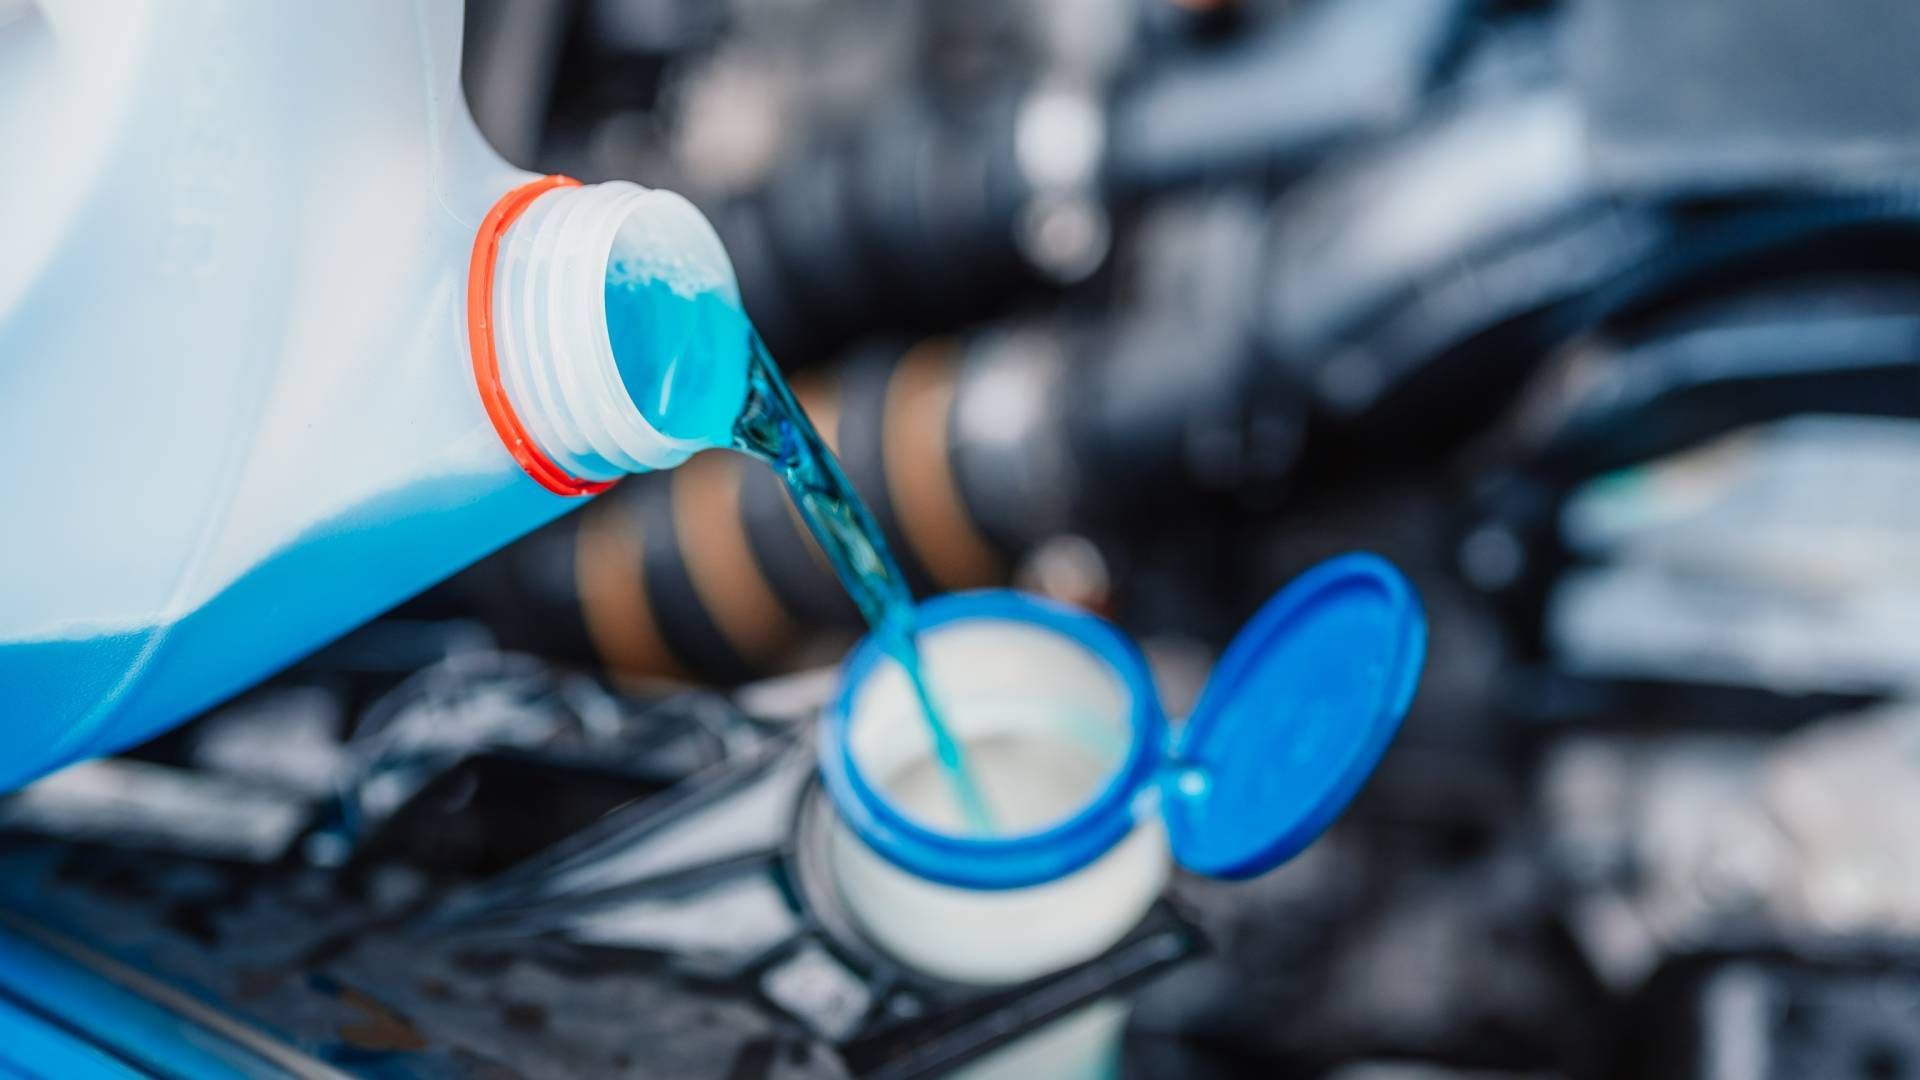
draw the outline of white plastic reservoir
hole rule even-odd
[[[828,863],[841,901],[868,942],[911,971],[965,985],[1014,985],[1099,957],[1138,925],[1165,888],[1175,861],[1204,876],[1244,879],[1277,866],[1310,844],[1348,804],[1384,753],[1411,700],[1424,659],[1425,622],[1412,588],[1393,566],[1370,554],[1331,559],[1301,576],[1265,604],[1227,648],[1187,722],[1172,735],[1142,655],[1119,630],[1094,616],[1030,596],[996,590],[938,597],[918,609],[923,668],[994,824],[988,835],[969,827],[936,758],[905,673],[869,640],[854,651],[820,726],[819,764],[833,814]],[[980,1061],[966,1076],[1104,1076],[1115,1070],[1125,1002],[1109,999],[1060,1020]]]
[[[1131,744],[1137,684],[1084,644],[1030,623],[980,618],[922,634],[922,663],[999,828],[1012,835],[1037,834],[1063,826],[1117,778]],[[848,908],[875,943],[912,968],[963,983],[1010,983],[1045,974],[1101,954],[1136,924],[1166,885],[1172,863],[1158,815],[1145,814],[1126,837],[1088,865],[1057,879],[1024,887],[988,890],[944,885],[896,867],[843,826],[834,832],[832,867]],[[853,696],[848,741],[861,768],[906,816],[932,830],[962,832],[960,810],[917,722],[917,702],[901,668],[890,665],[876,671]]]

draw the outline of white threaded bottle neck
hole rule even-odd
[[[671,468],[709,444],[668,436],[650,424],[627,392],[615,360],[608,327],[605,294],[608,266],[620,228],[633,215],[660,211],[663,199],[669,213],[698,213],[679,196],[623,181],[551,189],[534,200],[503,236],[496,263],[491,315],[502,385],[514,411],[538,447],[553,463],[583,481],[606,481],[631,473]]]

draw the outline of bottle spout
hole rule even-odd
[[[622,181],[589,185],[553,176],[508,193],[482,227],[469,285],[469,321],[481,394],[507,449],[537,481],[559,494],[591,495],[622,475],[677,466],[697,450],[728,444],[747,392],[750,333],[727,254],[703,216],[681,196]]]

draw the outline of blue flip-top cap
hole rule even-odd
[[[1179,767],[1162,771],[1163,810],[1175,859],[1204,876],[1231,878],[1254,876],[1284,862],[1316,839],[1349,803],[1382,757],[1411,701],[1424,660],[1426,623],[1413,589],[1391,563],[1364,552],[1332,559],[1303,574],[1269,601],[1238,634],[1216,668],[1173,749]]]

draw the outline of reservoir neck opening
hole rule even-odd
[[[1104,776],[1071,812],[1035,829],[982,836],[960,828],[946,829],[898,804],[889,793],[890,770],[870,759],[872,742],[859,731],[861,723],[885,724],[890,717],[873,714],[863,695],[887,669],[883,647],[869,637],[848,660],[841,688],[821,719],[819,749],[822,783],[843,823],[869,848],[908,873],[942,884],[981,890],[1018,889],[1059,879],[1094,862],[1134,830],[1140,794],[1150,786],[1161,759],[1166,725],[1143,657],[1120,632],[1094,616],[1052,602],[1002,589],[939,596],[919,606],[918,632],[939,689],[943,637],[1001,628],[1075,652],[1109,680],[1114,688],[1111,723],[1125,726]],[[1040,702],[1051,698],[1043,673],[1030,688]],[[955,729],[962,732],[967,716],[957,703]],[[1029,726],[1022,738],[1054,735]],[[949,672],[948,678],[968,679],[968,672]],[[1019,692],[1010,685],[995,692]]]

